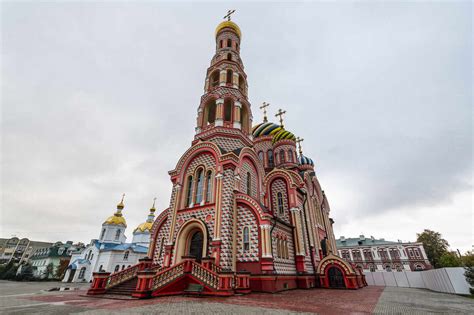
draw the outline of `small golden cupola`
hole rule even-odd
[[[124,207],[124,202],[123,204],[125,194],[123,194],[120,202],[117,206],[117,211],[111,216],[107,218],[103,224],[104,225],[117,225],[125,227],[127,227],[126,221],[122,213],[122,211]]]
[[[151,231],[153,224],[155,216],[154,214],[156,210],[155,208],[155,204],[156,198],[154,198],[152,207],[150,208],[150,212],[146,221],[138,226],[134,231],[133,233],[143,233],[147,232],[151,233]]]

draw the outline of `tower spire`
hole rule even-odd
[[[122,196],[120,203],[117,206],[117,211],[119,214],[124,207],[124,203],[123,203],[125,195],[125,193],[123,193]]]
[[[267,107],[271,104],[264,102],[263,103],[259,108],[263,110],[263,121],[264,123],[268,122],[267,113],[266,107]]]
[[[283,121],[283,117],[282,117],[284,113],[285,115],[286,111],[286,110],[279,109],[277,113],[276,115],[275,113],[275,117],[278,117],[279,116],[280,125],[283,129],[284,128]]]

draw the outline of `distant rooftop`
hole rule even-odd
[[[379,239],[375,239],[373,236],[369,237],[365,237],[364,235],[361,235],[357,238],[346,238],[343,236],[336,240],[336,244],[337,248],[349,247],[362,246],[385,245],[390,245],[399,244],[402,242],[400,241],[396,242],[392,241],[387,241],[383,238]]]

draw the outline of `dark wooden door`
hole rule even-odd
[[[339,269],[335,267],[331,267],[328,271],[329,282],[329,286],[332,288],[345,288],[344,278],[342,273]]]
[[[70,282],[68,283],[72,282],[74,276],[76,271],[76,269],[71,269],[69,275],[67,282]]]
[[[203,235],[201,231],[198,231],[193,234],[191,238],[190,249],[189,255],[195,257],[196,261],[200,262],[202,258],[203,242]]]

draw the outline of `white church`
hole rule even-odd
[[[133,232],[133,238],[131,243],[126,242],[125,230],[127,226],[126,221],[122,213],[124,207],[123,198],[117,206],[117,210],[113,215],[106,219],[102,226],[99,239],[95,239],[91,240],[90,244],[79,252],[72,253],[71,260],[62,282],[91,282],[93,277],[92,274],[99,271],[116,272],[131,266],[137,264],[139,260],[147,255],[152,225],[154,220],[155,204],[151,207],[150,212],[146,221],[138,226]]]

